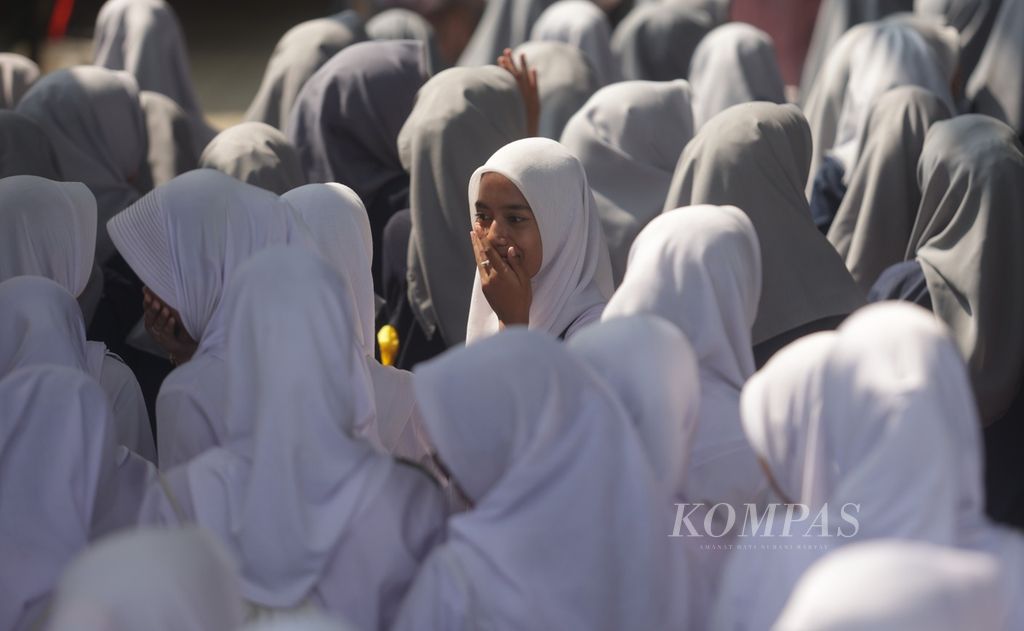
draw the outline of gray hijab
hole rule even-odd
[[[420,14],[408,9],[400,8],[394,8],[383,11],[367,21],[365,29],[368,37],[374,40],[414,40],[422,42],[426,48],[428,63],[428,70],[430,74],[437,73],[445,67],[440,52],[435,31],[432,25]]]
[[[623,78],[627,80],[641,80],[664,81],[689,77],[689,70],[692,57],[700,41],[713,27],[715,21],[704,11],[690,8],[669,2],[643,4],[636,7],[619,23],[614,32],[611,43],[613,53],[617,59]]]
[[[139,100],[138,86],[129,73],[92,66],[77,66],[48,74],[38,81],[20,101],[16,110],[34,120],[48,135],[58,158],[60,168],[65,180],[82,182],[91,190],[97,201],[99,228],[97,232],[96,261],[102,265],[115,252],[106,230],[107,220],[138,199],[148,188],[144,182],[148,179],[146,122]]]
[[[280,131],[266,124],[252,121],[237,124],[221,132],[207,145],[199,159],[199,167],[218,170],[244,182],[280,195],[307,183],[294,148]]]
[[[926,134],[933,123],[949,118],[951,114],[943,99],[916,85],[891,89],[878,99],[871,111],[861,141],[861,155],[850,178],[850,184],[828,233],[828,238],[843,259],[859,287],[866,293],[886,268],[903,260],[921,197],[916,178],[917,166]]]
[[[40,76],[40,71],[38,67],[31,59],[15,53],[0,52],[0,109],[13,109],[19,100],[31,86]]]
[[[46,132],[31,119],[14,111],[0,110],[0,178],[17,175],[33,175],[57,181],[63,181],[57,156]]]
[[[539,135],[556,140],[560,137],[568,121],[598,89],[599,85],[593,70],[581,51],[570,44],[548,41],[532,41],[515,48],[515,57],[525,53],[529,65],[537,70],[541,108],[539,124]]]
[[[819,76],[828,77],[828,72],[823,72],[827,58],[832,55],[841,37],[850,29],[858,24],[876,21],[890,14],[913,11],[914,0],[822,0],[819,8],[813,33],[802,71],[800,86],[802,95],[807,95],[814,85]]]
[[[399,157],[397,143],[398,134],[412,110],[416,94],[429,76],[425,47],[420,41],[364,41],[353,45],[335,55],[308,80],[297,98],[286,130],[288,139],[296,148],[302,169],[311,182],[337,182],[351,187],[367,207],[372,206],[379,191],[390,181],[404,172]]]
[[[96,22],[94,34],[94,64],[113,70],[125,70],[134,77],[140,89],[160,93],[173,99],[191,119],[195,144],[205,144],[216,133],[206,124],[191,78],[185,42],[180,24],[172,8],[163,0],[107,0],[100,10]]]
[[[617,64],[613,58],[610,45],[611,33],[611,26],[605,12],[590,0],[558,0],[542,13],[531,30],[530,40],[563,42],[575,46],[585,55],[601,87],[621,79]]]
[[[1018,136],[1024,138],[1024,72],[1020,71],[1024,61],[1024,4],[1018,0],[1003,0],[990,37],[978,64],[967,85],[967,96],[972,102],[971,111],[987,114],[1005,122],[1017,132]]]
[[[409,299],[417,318],[429,337],[439,332],[447,344],[453,345],[464,341],[471,294],[476,270],[469,236],[468,187],[472,173],[501,147],[526,135],[525,109],[514,80],[510,74],[495,66],[454,68],[440,73],[427,82],[419,92],[415,106],[399,135],[398,145],[402,163],[410,175],[410,199],[412,223],[408,256]]]
[[[1024,367],[1024,297],[1019,290],[1024,284],[1024,156],[1012,129],[994,119],[981,115],[966,115],[934,124],[926,138],[917,170],[923,197],[907,251],[907,259],[916,257],[923,269],[935,314],[952,329],[957,345],[967,361],[982,418],[987,424],[1001,417],[1018,392]]]
[[[761,246],[763,285],[751,341],[756,345],[805,324],[828,317],[848,314],[864,304],[864,298],[835,251],[814,225],[803,190],[811,153],[811,137],[806,121],[795,106],[766,103],[749,103],[732,107],[709,121],[685,148],[677,165],[665,206],[666,211],[684,206],[701,204],[734,205],[746,213],[756,229]]]
[[[483,13],[470,39],[458,60],[457,66],[480,66],[495,63],[505,48],[513,48],[529,40],[532,27],[541,14],[555,0],[487,0]]]
[[[271,56],[258,91],[245,116],[246,120],[263,122],[281,129],[286,124],[293,105],[305,82],[325,63],[338,52],[350,45],[367,39],[362,20],[358,14],[349,10],[325,18],[315,19],[298,24],[285,33],[278,42]]]
[[[925,15],[938,15],[945,19],[946,23],[956,28],[960,32],[961,48],[960,59],[961,77],[966,78],[971,76],[981,57],[983,51],[993,29],[1002,0],[914,0],[914,13]]]
[[[142,90],[139,98],[145,117],[149,143],[148,158],[151,179],[154,187],[166,183],[178,175],[197,167],[200,150],[196,144],[191,120],[185,111],[171,98],[161,93]]]
[[[679,155],[694,133],[689,84],[682,79],[669,82],[630,81],[614,84],[599,90],[569,122],[560,140],[583,164],[593,192],[609,248],[615,282],[621,281],[632,242],[641,229],[662,211]]]

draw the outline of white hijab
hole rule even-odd
[[[690,85],[682,79],[669,82],[637,81],[621,82],[601,89],[570,120],[560,140],[583,164],[592,187],[610,253],[615,281],[622,279],[630,246],[641,229],[662,210],[678,157],[694,133]]]
[[[38,624],[49,599],[49,595],[65,565],[88,544],[102,501],[102,488],[114,471],[114,445],[106,397],[97,383],[79,371],[61,366],[48,365],[20,369],[0,379],[0,497],[4,497],[4,509],[0,514],[0,626],[11,631],[22,631]]]
[[[649,312],[671,321],[692,342],[698,360],[701,404],[685,489],[676,489],[677,493],[694,501],[726,502],[738,505],[759,500],[766,484],[743,432],[739,416],[739,392],[754,370],[751,337],[761,286],[761,256],[757,237],[750,219],[735,207],[696,206],[673,210],[656,218],[640,233],[632,248],[625,279],[608,304],[603,319],[609,320],[626,315]]]
[[[918,86],[905,86],[891,89],[880,96],[870,111],[860,142],[862,149],[856,167],[849,175],[849,188],[844,196],[827,236],[844,261],[861,290],[866,293],[886,268],[903,260],[921,197],[916,175],[918,162],[927,132],[934,122],[949,118],[950,110],[937,96]]]
[[[15,53],[5,52],[0,52],[0,109],[13,109],[24,94],[41,75],[39,67],[31,59]]]
[[[367,39],[362,19],[355,11],[344,11],[328,17],[303,22],[289,29],[277,43],[270,58],[257,93],[245,114],[245,120],[263,122],[282,130],[287,122],[294,102],[306,81],[328,60],[348,45]]]
[[[620,73],[611,51],[611,27],[606,14],[592,0],[559,0],[543,11],[532,27],[530,41],[554,41],[563,42],[574,46],[581,50],[593,69],[599,86],[603,86],[619,80]]]
[[[98,217],[96,260],[103,265],[115,251],[105,228],[109,218],[138,199],[143,181],[148,173],[146,122],[139,100],[137,83],[128,73],[90,66],[77,66],[48,74],[35,84],[19,103],[17,111],[31,118],[43,128],[54,147],[64,180],[84,182],[96,198]]]
[[[749,103],[731,108],[703,127],[682,152],[665,205],[666,211],[688,205],[707,204],[736,206],[750,218],[760,243],[763,278],[757,317],[753,326],[752,341],[756,345],[801,326],[824,318],[848,314],[865,302],[839,255],[813,224],[803,189],[811,153],[811,139],[806,122],[795,106],[764,103]]]
[[[281,131],[263,122],[248,121],[240,123],[222,131],[207,144],[199,159],[198,167],[215,169],[247,183],[280,195],[307,182],[296,150]]]
[[[125,70],[134,77],[140,89],[160,93],[173,99],[188,115],[191,120],[194,140],[201,147],[214,133],[206,124],[192,83],[186,46],[180,23],[172,7],[163,0],[107,0],[98,12],[94,33],[94,64],[113,70]]]
[[[310,596],[349,529],[359,522],[362,509],[377,497],[394,464],[356,436],[375,419],[373,392],[361,344],[352,334],[354,309],[345,280],[307,249],[278,247],[256,254],[235,273],[224,300],[228,319],[226,436],[221,446],[207,451],[187,464],[180,475],[187,485],[198,524],[215,533],[241,563],[242,593],[247,600],[269,607],[292,609]]]
[[[907,259],[916,258],[921,263],[935,314],[952,329],[961,353],[967,360],[983,420],[988,424],[999,418],[1013,401],[1024,378],[1024,296],[1007,288],[1024,287],[1024,253],[1019,246],[1024,238],[1024,152],[1010,127],[984,115],[966,115],[935,124],[926,138],[918,166],[918,182],[922,191],[921,203],[907,249]]]
[[[405,601],[394,629],[592,629],[684,629],[687,614],[685,569],[667,534],[671,526],[658,482],[627,414],[606,385],[551,337],[517,327],[419,366],[416,371],[416,388],[430,435],[442,458],[475,505],[473,509],[448,520],[449,540],[431,553]],[[524,370],[504,371],[509,364]]]
[[[1019,137],[1024,137],[1024,78],[1016,70],[1024,61],[1024,38],[1019,36],[1024,29],[1024,6],[1020,1],[1003,0],[990,35],[975,72],[971,76],[966,87],[967,96],[972,102],[971,111],[990,115],[1004,121],[1016,131]]]
[[[466,219],[466,186],[474,170],[503,146],[525,135],[525,109],[514,80],[508,72],[495,66],[480,68],[454,68],[444,71],[427,81],[418,93],[415,106],[399,135],[398,144],[402,163],[410,175],[410,205],[412,228],[409,241],[407,278],[410,304],[428,338],[439,332],[448,346],[463,342],[473,285],[475,261],[468,233],[471,225]]]
[[[773,42],[767,34],[748,24],[736,22],[725,24],[714,29],[701,40],[693,55],[690,68],[689,78],[693,91],[694,122],[698,129],[714,116],[733,105],[755,101],[767,101],[775,103],[785,103],[784,85],[776,58]]]
[[[56,589],[48,631],[194,631],[233,630],[243,623],[243,610],[237,570],[233,561],[219,543],[207,533],[195,527],[178,529],[139,529],[105,538],[85,551],[65,571]]]
[[[884,22],[870,29],[853,45],[849,55],[856,61],[851,67],[842,107],[839,114],[832,153],[845,168],[844,181],[848,183],[861,153],[861,146],[871,109],[879,97],[888,90],[899,86],[912,85],[923,87],[939,98],[949,111],[955,111],[950,86],[956,69],[955,56],[959,54],[958,37],[955,29],[947,27],[943,33],[949,40],[950,55],[940,57],[919,31],[909,24],[897,22]]]
[[[558,142],[542,138],[529,138],[513,142],[500,149],[472,174],[469,184],[469,225],[472,225],[481,176],[486,173],[498,173],[510,180],[525,197],[536,219],[543,246],[543,259],[539,272],[531,279],[532,293],[528,328],[558,336],[584,325],[579,320],[607,302],[613,290],[609,257],[585,171],[577,158]],[[475,274],[466,335],[467,344],[498,332],[499,320],[482,293],[478,269]]]
[[[23,175],[0,179],[0,236],[5,241],[0,249],[0,282],[21,275],[41,276],[54,280],[74,296],[79,296],[85,290],[92,269],[96,242],[97,219],[96,202],[88,188],[80,183],[62,183],[35,176]]]
[[[196,168],[203,144],[195,138],[191,120],[186,112],[171,98],[158,92],[142,90],[139,96],[140,104],[144,112],[148,137],[148,161],[151,180],[154,186],[162,185],[178,175]]]
[[[433,26],[422,14],[407,8],[390,8],[377,13],[366,22],[365,29],[368,37],[376,41],[399,40],[413,40],[421,42],[426,50],[428,74],[433,74],[441,71],[446,65],[441,56],[436,32]]]
[[[713,27],[716,21],[703,10],[688,7],[677,1],[671,2],[651,2],[635,6],[614,29],[611,46],[625,80],[669,81],[688,78],[693,54],[702,39]]]
[[[545,8],[552,4],[553,0],[488,0],[469,41],[457,61],[457,66],[481,66],[495,63],[505,48],[514,48],[530,39],[531,29]]]
[[[997,15],[1002,3],[1000,0],[914,0],[913,7],[916,14],[927,16],[938,16],[945,23],[956,28],[960,33],[961,63],[960,76],[965,80],[971,77],[977,66],[997,21]]]
[[[997,560],[988,555],[914,542],[892,540],[851,545],[827,556],[810,568],[800,580],[782,614],[772,627],[772,631],[959,631],[966,629],[1000,630],[1006,628],[1007,603],[1000,590],[1001,572]]]
[[[550,41],[528,41],[513,50],[513,57],[518,60],[521,55],[525,55],[529,66],[537,71],[539,96],[541,106],[538,124],[538,136],[558,140],[571,117],[580,109],[599,87],[595,72],[581,51],[576,47],[562,42]]]

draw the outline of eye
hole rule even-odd
[[[513,224],[513,225],[522,223],[528,221],[528,218],[520,216],[513,215],[508,218],[509,223]]]
[[[481,212],[477,212],[475,215],[475,221],[482,223],[480,224],[485,224],[492,219],[485,213]]]

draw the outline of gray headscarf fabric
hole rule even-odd
[[[151,179],[154,187],[166,183],[178,175],[197,167],[200,150],[196,144],[191,120],[185,111],[171,98],[161,93],[142,90],[139,98],[145,117],[148,136],[148,160]]]
[[[495,63],[505,48],[515,48],[529,39],[532,27],[545,8],[555,0],[487,0],[484,11],[470,39],[457,62],[457,66],[481,66]]]
[[[844,33],[858,24],[876,21],[890,14],[913,11],[914,0],[821,0],[809,49],[805,59],[800,81],[801,95],[807,95],[820,76],[825,77],[829,76],[825,69],[826,59],[832,55]]]
[[[952,329],[957,345],[967,361],[982,418],[987,423],[1000,418],[1016,395],[1024,372],[1024,296],[1018,291],[1024,284],[1024,192],[1024,152],[1012,129],[994,119],[981,115],[967,115],[936,123],[926,137],[917,172],[923,196],[906,255],[921,262],[935,314]]]
[[[569,122],[560,140],[583,164],[593,192],[610,253],[615,284],[622,281],[631,244],[642,228],[662,211],[678,158],[694,133],[689,84],[682,79],[669,82],[631,81],[614,84],[599,90]]]
[[[429,76],[425,47],[420,41],[365,41],[351,46],[335,55],[308,80],[297,98],[286,130],[288,139],[296,148],[302,169],[311,182],[337,182],[351,187],[367,207],[373,206],[376,195],[387,183],[403,173],[397,145],[398,134],[412,110],[416,94]]]
[[[365,29],[368,37],[374,40],[416,40],[422,42],[426,48],[429,73],[433,74],[441,71],[447,65],[442,60],[435,30],[431,24],[420,14],[408,9],[400,8],[393,8],[381,12],[369,19],[366,24]]]
[[[754,346],[798,327],[824,318],[848,314],[864,304],[864,298],[836,252],[814,225],[803,190],[811,153],[811,137],[806,121],[795,106],[766,103],[750,103],[732,107],[709,121],[686,147],[676,168],[665,206],[666,211],[684,206],[701,204],[734,205],[746,213],[756,229],[761,246],[763,285],[752,336]]]
[[[688,78],[692,56],[700,41],[714,27],[714,21],[706,12],[689,8],[670,2],[661,2],[640,5],[635,8],[619,23],[613,34],[611,45],[618,62],[622,76],[626,80],[641,80],[664,81]]]
[[[94,34],[94,64],[113,70],[125,70],[134,77],[140,89],[164,94],[174,100],[192,120],[195,144],[205,144],[216,133],[206,124],[192,82],[184,37],[179,21],[171,6],[163,0],[106,0],[97,17]]]
[[[716,114],[734,105],[754,101],[766,101],[774,103],[785,103],[785,89],[772,40],[766,33],[748,24],[738,22],[725,24],[714,29],[701,41],[694,53],[689,76],[693,93],[694,122],[698,129]]]
[[[464,341],[471,295],[476,269],[469,234],[470,228],[467,188],[472,174],[498,149],[526,134],[525,109],[514,79],[509,73],[495,66],[475,68],[455,68],[443,71],[426,83],[420,91],[412,112],[399,135],[399,151],[403,165],[410,174],[410,198],[412,225],[408,256],[409,300],[418,320],[430,337],[439,332],[447,344],[453,345]]]
[[[207,145],[199,159],[199,167],[219,170],[241,181],[281,195],[292,189],[307,183],[296,152],[283,133],[267,124],[249,121],[237,124],[221,132]]]
[[[30,59],[14,53],[0,52],[0,109],[13,109],[24,94],[40,76],[40,68]]]
[[[861,142],[862,151],[848,188],[827,236],[840,255],[860,288],[866,293],[886,268],[903,260],[921,197],[916,177],[918,162],[927,132],[935,122],[949,118],[951,113],[944,100],[916,85],[891,89],[881,96],[871,110]]]
[[[63,181],[57,156],[46,132],[30,118],[16,112],[0,109],[0,178],[16,175],[33,175],[57,181]]]
[[[914,10],[917,14],[939,16],[945,19],[946,23],[958,29],[961,42],[960,65],[960,76],[965,79],[971,76],[981,57],[983,51],[992,31],[1002,0],[914,0]]]
[[[259,89],[245,116],[246,120],[263,122],[281,129],[286,124],[293,105],[305,82],[325,63],[338,52],[352,44],[367,39],[362,20],[355,11],[345,11],[329,17],[312,20],[298,24],[285,33],[278,42],[270,58]]]
[[[972,102],[971,111],[990,115],[1004,121],[1016,131],[1019,137],[1024,138],[1024,73],[1019,71],[1024,61],[1024,3],[1012,0],[1003,0],[997,19],[980,60],[967,85],[967,96]]]
[[[17,110],[39,124],[49,137],[55,151],[65,180],[82,182],[90,189],[97,201],[99,228],[97,232],[96,261],[102,265],[115,252],[106,229],[108,219],[135,201],[148,187],[143,183],[148,179],[146,122],[139,100],[138,86],[129,73],[92,66],[77,66],[48,74],[38,81],[20,101]]]
[[[593,69],[599,85],[603,86],[619,80],[620,76],[617,64],[612,55],[610,43],[611,35],[611,27],[607,16],[592,0],[559,0],[543,11],[531,31],[530,41],[548,41],[563,42],[578,47]]]
[[[583,106],[599,87],[599,83],[591,67],[581,51],[572,45],[559,42],[545,41],[530,41],[516,48],[514,52],[516,58],[525,53],[529,67],[537,69],[538,87],[541,104],[538,132],[540,136],[558,140],[571,117]]]

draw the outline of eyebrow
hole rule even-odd
[[[511,211],[528,211],[532,213],[532,208],[524,204],[509,204],[498,207],[500,210]],[[474,205],[478,210],[483,209],[491,209],[488,205],[481,201],[477,200]]]

